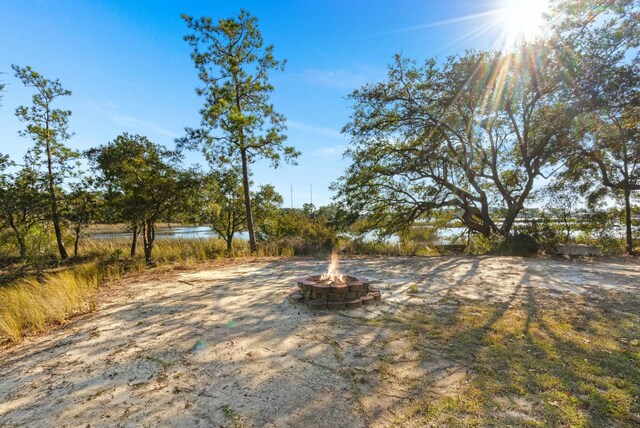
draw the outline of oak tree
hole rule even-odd
[[[433,58],[421,65],[398,54],[390,66],[386,81],[366,85],[350,94],[354,104],[351,120],[342,131],[351,136],[351,144],[346,154],[353,161],[339,182],[335,186],[345,206],[364,215],[369,224],[386,234],[407,230],[416,220],[436,215],[441,210],[455,210],[458,218],[470,231],[487,236],[494,234],[508,235],[538,180],[552,173],[558,160],[558,146],[570,138],[572,112],[557,97],[560,75],[554,55],[544,44],[528,44],[512,52],[467,52],[464,56],[451,57],[440,67]]]
[[[89,150],[87,154],[96,169],[100,173],[99,180],[105,188],[106,201],[117,209],[122,219],[132,225],[134,236],[132,245],[134,249],[139,229],[142,235],[145,258],[148,265],[153,265],[152,253],[155,243],[155,224],[164,216],[179,207],[183,199],[189,199],[191,193],[200,186],[200,180],[195,171],[181,169],[180,164],[181,157],[178,152],[169,150],[152,142],[143,136],[124,133],[108,144]]]
[[[566,94],[579,112],[580,138],[573,139],[563,178],[578,183],[578,187],[592,202],[604,198],[623,199],[625,217],[626,253],[633,254],[632,219],[632,193],[640,189],[640,3],[630,0],[583,0],[579,2],[560,1],[556,3],[556,13],[563,17],[556,26],[553,38],[559,52],[566,75],[572,76],[567,82]]]

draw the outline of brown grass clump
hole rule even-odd
[[[89,263],[69,270],[50,274],[40,281],[34,278],[28,278],[20,280],[12,285],[0,288],[0,340],[8,339],[14,342],[19,342],[26,330],[37,332],[45,330],[50,323],[62,323],[72,315],[93,310],[96,305],[96,294],[99,278],[99,269],[97,263]]]

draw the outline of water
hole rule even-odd
[[[164,228],[156,230],[156,239],[191,239],[214,238],[218,238],[219,236],[211,227],[207,226],[179,226],[181,227]],[[114,233],[89,233],[89,238],[100,239],[131,238],[132,233],[128,232],[125,233],[118,232]],[[245,232],[241,232],[234,234],[234,239],[248,239],[248,234]]]
[[[179,226],[177,227],[168,228],[164,227],[156,230],[156,239],[192,239],[215,238],[219,238],[219,235],[209,226]],[[131,232],[113,232],[103,233],[89,232],[89,237],[95,239],[110,239],[121,238],[130,239],[132,235]],[[440,233],[442,238],[449,238],[462,232],[463,228],[441,228]],[[398,244],[400,240],[397,235],[392,235],[383,241],[393,244]],[[248,240],[248,232],[239,232],[234,235],[234,239],[239,239]],[[372,241],[376,239],[375,233],[371,232],[364,235],[365,240]]]

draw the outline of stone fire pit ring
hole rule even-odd
[[[381,293],[377,288],[371,285],[371,281],[365,278],[348,275],[317,275],[312,275],[302,278],[297,281],[297,287],[292,288],[288,298],[295,303],[306,303],[309,308],[314,309],[343,309],[360,307],[381,300]]]

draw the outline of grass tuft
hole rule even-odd
[[[0,288],[0,339],[5,338],[18,343],[26,331],[44,331],[49,324],[65,322],[71,315],[94,310],[96,305],[96,292],[98,284],[98,271],[95,262],[68,270],[50,274],[46,276],[40,281],[34,278],[23,279],[12,285]]]

